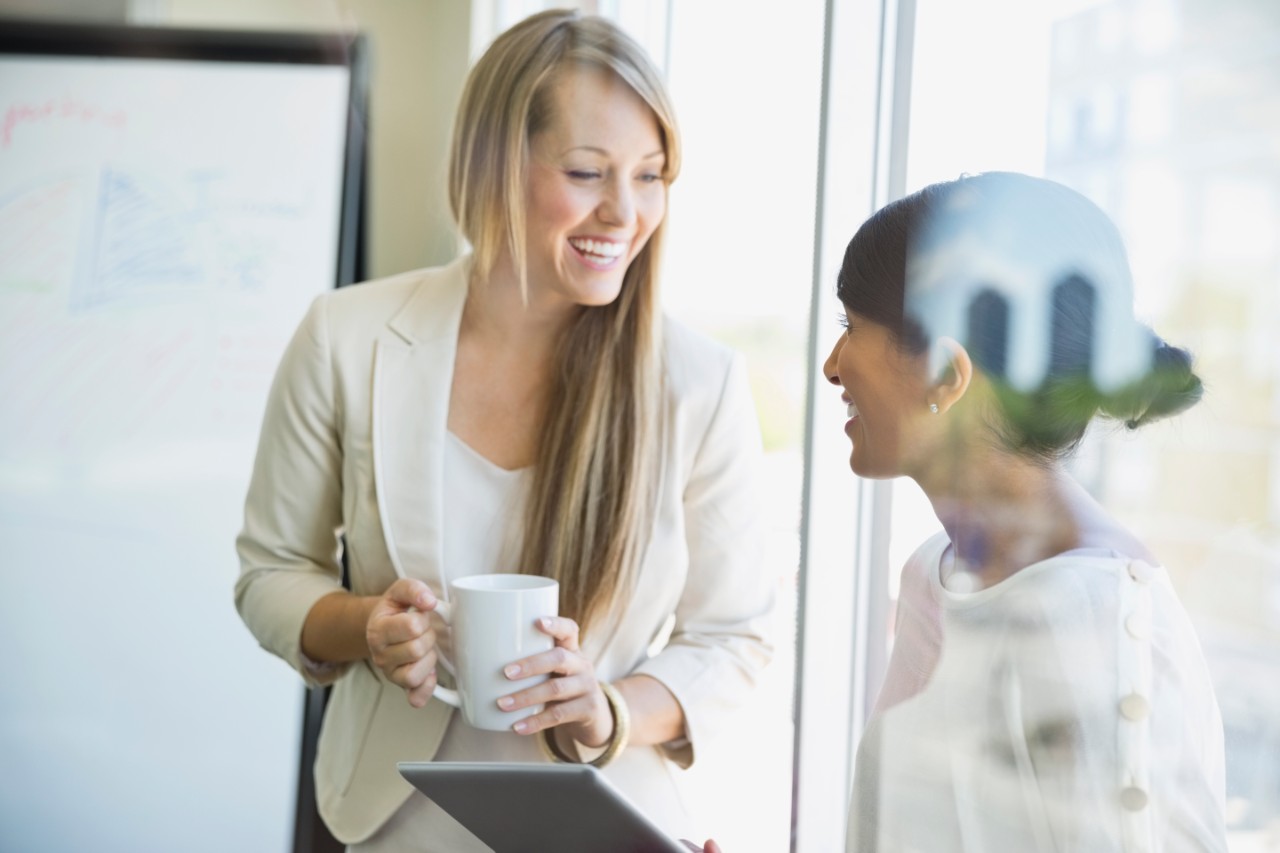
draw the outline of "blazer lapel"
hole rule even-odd
[[[372,429],[375,488],[384,536],[396,575],[439,582],[442,553],[443,452],[458,332],[467,288],[469,258],[464,257],[426,275],[409,300],[388,324],[392,334],[379,337],[374,364]]]

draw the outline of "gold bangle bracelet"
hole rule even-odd
[[[571,758],[562,751],[555,737],[555,727],[541,730],[538,742],[545,757],[554,763],[580,763],[575,759]]]
[[[629,709],[621,695],[613,685],[601,681],[599,685],[607,700],[614,722],[614,729],[603,753],[587,763],[598,768],[602,768],[612,762],[625,748],[629,739],[630,725]],[[555,739],[555,728],[542,730],[539,743],[548,758],[557,763],[583,763],[565,754]]]
[[[601,682],[600,686],[609,704],[614,720],[614,728],[609,742],[604,752],[588,763],[598,768],[602,768],[612,762],[626,747],[629,739],[631,723],[629,709],[621,694],[612,684]]]

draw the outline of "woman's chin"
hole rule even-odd
[[[871,479],[875,480],[890,479],[900,475],[895,472],[886,470],[881,466],[874,465],[864,458],[860,456],[856,448],[851,452],[849,463],[851,471],[857,476],[863,479]]]
[[[590,286],[584,287],[577,292],[575,300],[579,306],[591,308],[596,307],[603,307],[613,303],[620,295],[622,287],[622,278],[613,279],[606,279],[602,281],[593,282]]]

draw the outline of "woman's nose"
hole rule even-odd
[[[843,344],[843,335],[837,341],[824,363],[823,367],[823,371],[829,382],[834,385],[840,385],[841,381],[838,373],[837,364],[839,354]]]
[[[625,179],[620,179],[613,182],[601,203],[599,210],[599,215],[602,221],[615,226],[630,226],[636,221],[636,202],[633,191]]]

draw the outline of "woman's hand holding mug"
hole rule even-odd
[[[511,573],[496,573],[461,577],[449,584],[450,600],[436,602],[433,612],[449,626],[452,637],[452,666],[447,658],[441,658],[441,665],[456,677],[457,690],[435,686],[434,697],[461,709],[468,724],[476,728],[510,732],[518,721],[544,711],[539,703],[505,707],[498,701],[514,691],[530,690],[548,678],[546,673],[526,671],[514,676],[505,674],[511,663],[539,657],[555,650],[554,638],[537,626],[543,618],[555,619],[558,609],[559,586],[556,581],[544,577]]]
[[[366,639],[372,661],[391,682],[405,688],[412,707],[421,708],[427,704],[436,686],[436,635],[431,626],[429,612],[437,607],[437,599],[426,583],[415,579],[401,578],[390,586],[375,605],[366,623]]]
[[[512,711],[531,706],[544,705],[541,711],[514,724],[514,730],[525,736],[553,727],[563,726],[566,734],[585,746],[594,748],[606,745],[613,734],[614,720],[607,700],[595,676],[593,664],[580,653],[578,623],[566,617],[545,617],[537,620],[536,627],[554,640],[555,646],[552,650],[513,662],[504,668],[505,677],[513,680],[542,675],[551,677],[536,685],[497,699],[499,707]]]
[[[594,673],[593,663],[581,654],[578,624],[572,619],[555,616],[558,588],[554,581],[533,576],[504,574],[461,578],[451,586],[455,601],[440,602],[424,582],[405,578],[393,583],[374,607],[367,622],[366,637],[372,660],[390,681],[406,689],[411,706],[423,708],[433,695],[464,710],[469,724],[480,728],[515,731],[526,736],[559,726],[578,743],[591,748],[607,745],[613,733],[614,716]],[[437,687],[438,640],[429,615],[433,611],[463,634],[455,640],[460,690],[452,691]],[[512,661],[511,653],[536,651]]]

